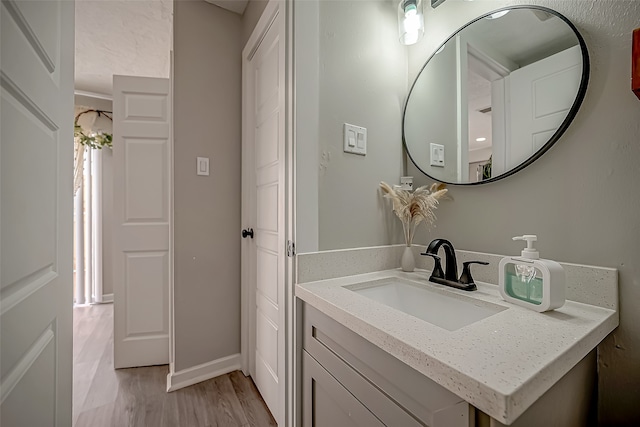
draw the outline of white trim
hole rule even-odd
[[[296,243],[296,187],[297,175],[296,170],[295,117],[295,69],[294,54],[295,50],[294,13],[295,2],[289,1],[284,4],[285,20],[284,26],[285,48],[285,150],[286,155],[285,174],[286,194],[285,228],[286,238]],[[284,356],[285,360],[284,387],[283,424],[291,427],[300,425],[299,409],[296,404],[296,397],[300,391],[297,385],[296,377],[297,357],[298,357],[296,336],[297,332],[296,321],[297,316],[294,291],[296,272],[295,256],[286,258],[285,280],[285,323],[284,327],[285,335]]]
[[[82,179],[78,189],[74,196],[74,244],[75,266],[75,291],[74,300],[76,305],[85,304],[85,284],[84,245],[84,216],[83,212],[84,194],[84,179]],[[83,154],[84,157],[84,149]]]
[[[170,268],[169,279],[169,368],[169,375],[175,375],[175,355],[176,351],[175,344],[175,338],[174,287],[175,279],[174,275],[175,269],[174,242],[175,235],[174,224],[175,207],[174,204],[175,194],[174,183],[175,171],[174,136],[175,128],[173,120],[174,116],[174,52],[172,47],[170,54],[170,74],[169,78],[170,84],[169,92],[171,101],[170,102],[169,110],[171,118],[170,141],[171,162],[170,169],[170,221],[169,264]],[[173,45],[173,36],[171,39]]]
[[[102,294],[102,301],[99,303],[113,303],[114,297],[113,293],[109,293],[111,294]]]
[[[171,392],[213,378],[241,369],[241,358],[239,353],[228,356],[176,372],[170,372],[167,376],[167,392]],[[174,371],[173,363],[170,370]]]
[[[74,90],[74,95],[84,96],[99,99],[111,101],[113,101],[113,97],[111,95],[88,91],[80,90]]]
[[[467,42],[467,52],[469,56],[469,68],[478,74],[481,75],[488,80],[492,82],[510,75],[511,70],[489,55],[485,52],[477,48],[471,44]]]
[[[92,210],[93,206],[92,201],[92,149],[86,146],[84,152],[83,189],[84,215],[83,219],[84,235],[84,249],[83,253],[84,261],[84,301],[79,303],[90,304],[93,302],[93,268],[92,255],[93,239]]]
[[[91,166],[92,170],[91,176],[92,196],[91,202],[92,206],[92,255],[92,302],[101,304],[103,295],[103,260],[102,205],[102,150],[92,149],[90,151],[92,158]]]

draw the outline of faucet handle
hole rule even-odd
[[[463,262],[463,270],[459,280],[459,283],[464,284],[473,284],[475,283],[473,278],[471,274],[470,265],[473,264],[489,265],[489,263],[488,262],[476,261],[470,261],[466,262]]]
[[[419,255],[431,256],[434,260],[434,266],[430,279],[433,278],[443,278],[445,277],[441,264],[441,257],[436,254],[426,252]]]

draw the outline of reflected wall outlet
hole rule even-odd
[[[430,143],[430,166],[443,167],[445,166],[444,157],[444,146],[440,144]]]
[[[352,125],[344,122],[344,152],[362,155],[366,155],[367,133],[367,129],[363,127]]]
[[[410,191],[413,190],[413,177],[411,176],[404,176],[400,177],[400,188],[404,190]]]
[[[209,176],[209,158],[203,157],[197,157],[197,175],[205,176]]]

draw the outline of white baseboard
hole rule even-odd
[[[240,354],[235,354],[229,356],[179,371],[167,374],[167,392],[171,392],[209,379],[232,372],[241,368],[241,361]]]
[[[111,294],[103,294],[102,299],[102,303],[111,303],[114,301],[114,297],[113,293],[109,293]]]

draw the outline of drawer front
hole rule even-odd
[[[331,319],[308,304],[303,304],[303,346],[308,353],[387,426],[468,427],[473,424],[474,410],[468,403],[355,333]]]

